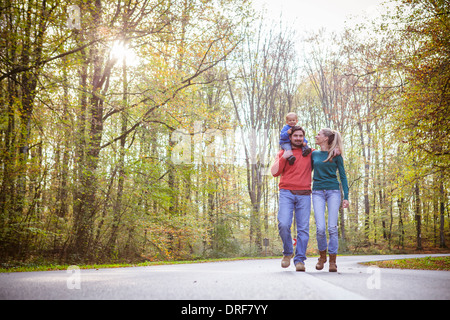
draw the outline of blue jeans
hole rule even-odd
[[[337,228],[339,210],[341,199],[341,195],[340,190],[312,190],[312,199],[316,224],[316,236],[319,250],[323,251],[328,249],[329,254],[337,254],[338,248],[338,226]],[[329,242],[327,246],[326,225],[325,218],[325,209],[326,203],[328,206],[328,226]]]
[[[280,144],[281,148],[284,150],[292,150],[292,146],[290,142],[286,143],[284,143]]]
[[[294,264],[306,261],[306,251],[309,238],[309,220],[311,213],[311,195],[294,195],[288,190],[281,189],[279,192],[279,201],[278,224],[279,234],[283,243],[283,255],[293,255],[293,245],[291,233],[291,227],[293,218],[293,214],[295,211],[295,219],[297,226],[297,243],[294,260]]]

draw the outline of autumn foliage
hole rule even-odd
[[[445,247],[449,242],[448,199],[450,168],[450,53],[450,2],[442,0],[388,1],[385,14],[377,20],[351,26],[336,34],[323,31],[298,34],[283,24],[273,24],[252,9],[249,1],[223,0],[73,1],[69,4],[51,0],[43,1],[7,0],[0,7],[0,261],[48,261],[80,262],[164,260],[273,254],[280,255],[281,247],[277,229],[278,181],[267,173],[278,147],[277,136],[287,112],[296,111],[312,147],[314,135],[325,126],[340,131],[345,141],[344,157],[350,188],[350,209],[341,210],[339,228],[342,251],[356,253]],[[311,222],[309,254],[315,253],[314,226]],[[263,246],[264,239],[270,240],[268,249]]]

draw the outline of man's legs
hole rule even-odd
[[[281,189],[279,192],[279,201],[278,224],[279,234],[282,240],[283,244],[283,255],[288,256],[293,255],[293,246],[291,233],[291,229],[295,199],[295,195],[294,195],[288,190]]]
[[[309,223],[311,211],[311,195],[296,195],[295,209],[295,213],[297,228],[297,239],[296,254],[294,258],[294,264],[301,262],[303,263],[306,259],[306,252],[309,239]]]

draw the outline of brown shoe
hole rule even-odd
[[[330,257],[329,264],[329,272],[337,272],[336,257],[338,255],[334,254],[329,254],[329,259]]]
[[[290,266],[290,260],[292,259],[293,255],[289,255],[289,256],[284,255],[281,261],[281,264],[282,268],[286,268]]]
[[[300,271],[305,272],[305,266],[303,262],[299,262],[294,266],[296,267],[296,271]]]
[[[327,251],[325,250],[323,251],[319,251],[320,255],[320,256],[316,265],[316,269],[318,270],[322,270],[324,267],[324,265],[327,261],[326,253]]]

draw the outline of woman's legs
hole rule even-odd
[[[328,247],[329,254],[337,254],[338,248],[338,230],[337,226],[339,210],[341,199],[340,190],[314,190],[312,193],[312,199],[316,224],[316,235],[319,251],[325,251]],[[328,227],[329,241],[327,246],[326,226],[325,219],[325,208],[327,204],[328,210]]]
[[[337,254],[339,244],[338,239],[338,225],[337,227],[338,221],[339,209],[341,201],[341,197],[340,190],[326,190],[327,197],[328,217],[328,229],[329,239],[328,248],[329,254]]]
[[[325,191],[321,190],[317,191],[313,190],[312,193],[312,198],[314,214],[316,225],[316,237],[319,251],[323,251],[327,250],[326,224],[325,219],[325,210],[326,202]]]

